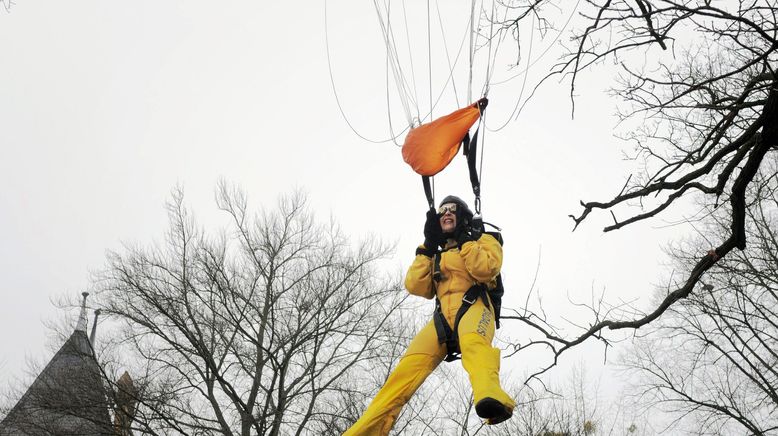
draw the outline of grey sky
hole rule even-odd
[[[106,249],[120,249],[122,241],[144,244],[160,239],[167,225],[164,204],[173,185],[182,184],[191,207],[206,227],[220,225],[212,194],[220,177],[244,187],[253,206],[272,205],[276,196],[300,187],[309,192],[311,203],[326,219],[331,213],[355,239],[372,232],[388,240],[398,240],[394,261],[399,270],[410,263],[415,245],[420,242],[425,204],[419,178],[405,164],[396,145],[365,143],[348,128],[335,104],[327,66],[323,2],[67,2],[18,0],[9,13],[0,12],[1,67],[0,94],[0,284],[0,346],[15,353],[0,357],[0,385],[23,375],[25,356],[47,357],[45,320],[62,316],[50,303],[52,296],[77,295],[89,286],[89,271],[101,268]],[[542,247],[539,290],[552,317],[571,316],[569,299],[587,302],[604,287],[610,300],[639,298],[647,305],[662,270],[661,243],[681,228],[655,229],[661,222],[638,225],[604,236],[600,228],[611,219],[605,214],[594,216],[574,234],[568,213],[579,213],[578,200],[606,199],[621,187],[632,164],[621,161],[621,143],[613,137],[613,100],[603,92],[607,73],[582,78],[575,120],[570,119],[569,88],[550,82],[531,100],[518,120],[500,132],[487,132],[483,202],[485,219],[505,227],[507,306],[517,306],[525,300]],[[371,137],[387,137],[384,48],[376,15],[371,2],[330,2],[328,12],[334,79],[346,113],[359,131]],[[498,124],[509,116],[521,87],[521,79],[491,89],[488,119]],[[472,202],[462,157],[437,179],[438,193],[454,192]],[[525,96],[553,59],[554,50],[531,71]],[[434,82],[443,85],[447,67],[437,45]],[[426,66],[416,64],[420,93],[426,95]],[[457,109],[449,96],[435,110],[435,116]],[[520,338],[523,333],[508,323],[501,333]],[[516,359],[517,372],[540,364]],[[507,61],[501,58],[495,74],[507,77]],[[550,42],[535,40],[536,55]],[[449,17],[443,21],[460,30],[462,24]],[[466,23],[457,10],[446,13]],[[587,363],[601,365],[600,354]],[[425,38],[413,47],[427,48]]]

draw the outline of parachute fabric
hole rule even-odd
[[[463,140],[474,123],[480,118],[480,101],[410,130],[402,147],[403,160],[410,165],[415,172],[423,176],[434,176],[445,168],[451,161],[457,153]]]

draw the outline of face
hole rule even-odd
[[[455,213],[456,209],[456,204],[452,203],[442,204],[438,211],[440,218],[440,222],[441,228],[444,233],[449,233],[453,232],[456,226],[456,217]]]

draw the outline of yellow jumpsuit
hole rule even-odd
[[[414,338],[398,364],[361,417],[343,436],[383,436],[388,435],[403,407],[428,376],[446,356],[446,346],[438,342],[434,321],[430,321]],[[487,397],[495,399],[512,411],[516,402],[500,387],[499,378],[500,350],[491,346],[495,330],[494,311],[486,306],[480,297],[461,318],[458,330],[462,364],[469,376],[473,391],[475,403]],[[443,314],[452,328],[464,294],[475,283],[492,283],[500,271],[502,260],[502,248],[495,238],[485,233],[478,240],[465,242],[460,250],[455,246],[441,253],[440,270],[443,277],[437,284],[437,293]],[[406,288],[412,294],[429,299],[436,297],[432,281],[433,259],[419,253],[409,268],[405,281]]]

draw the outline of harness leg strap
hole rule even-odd
[[[469,289],[463,297],[462,304],[457,312],[453,329],[451,328],[443,315],[439,300],[436,297],[436,307],[433,317],[438,338],[439,343],[446,343],[447,354],[444,360],[448,362],[461,359],[461,353],[458,335],[458,329],[460,321],[470,308],[477,300],[479,297],[483,298],[486,306],[490,309],[490,303],[488,298],[484,296],[486,290],[486,286],[482,284],[476,284]]]

